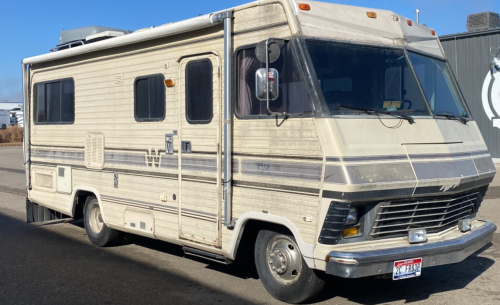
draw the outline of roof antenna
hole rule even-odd
[[[419,23],[419,16],[420,10],[418,9],[415,10],[416,14],[416,22]]]

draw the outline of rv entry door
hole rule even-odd
[[[220,58],[212,53],[190,57],[186,57],[180,61],[179,73],[180,85],[180,98],[179,139],[181,146],[179,157],[180,193],[179,238],[220,247],[222,196],[222,180],[221,143],[222,133],[221,116],[221,99]]]

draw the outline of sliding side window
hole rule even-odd
[[[134,86],[135,99],[134,106],[135,117],[136,121],[144,122],[161,121],[165,118],[165,94],[164,75],[152,75],[150,76],[145,76],[136,78]]]
[[[34,122],[40,124],[70,124],[74,122],[74,83],[73,79],[65,79],[60,80],[37,83],[34,86]]]
[[[191,61],[186,65],[185,77],[186,81],[186,91],[185,95],[186,105],[186,120],[191,124],[207,124],[211,122],[213,115],[213,69],[211,61],[207,59]]]

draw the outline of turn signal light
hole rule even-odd
[[[165,79],[165,82],[164,80],[166,87],[173,87],[175,85],[173,79]]]
[[[358,234],[358,228],[356,227],[352,228],[344,229],[343,232],[343,236],[346,237],[356,235]]]
[[[300,5],[299,3],[299,9],[306,11],[309,11],[311,8],[309,4],[305,4],[301,3]]]
[[[375,12],[368,12],[366,13],[369,18],[377,18],[377,13]]]
[[[436,32],[433,30],[430,31],[433,36],[436,36]]]
[[[406,20],[406,21],[408,25],[408,26],[412,26],[412,21],[410,20]]]

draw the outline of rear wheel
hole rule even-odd
[[[92,243],[100,247],[111,246],[117,243],[121,236],[121,232],[110,228],[104,223],[100,207],[98,201],[95,197],[88,197],[85,204],[84,211],[84,223],[86,232],[88,237]]]
[[[261,230],[257,236],[255,248],[255,260],[257,271],[263,285],[272,296],[281,301],[291,303],[300,303],[313,298],[321,292],[324,286],[325,282],[316,275],[315,272],[308,267],[303,258],[293,236],[272,231],[266,230]]]

